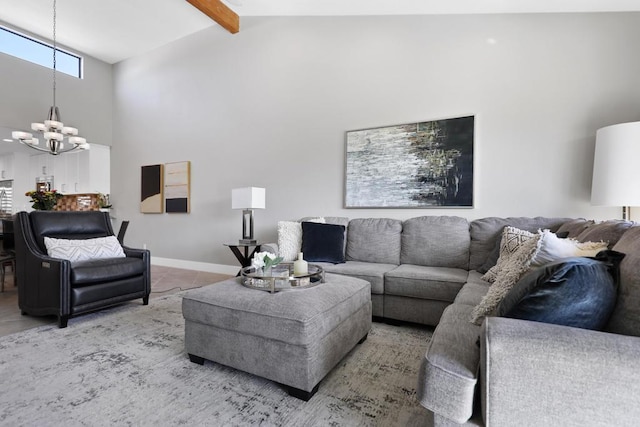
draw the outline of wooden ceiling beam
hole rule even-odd
[[[231,33],[234,34],[239,31],[239,16],[232,10],[219,0],[186,0],[191,4]]]

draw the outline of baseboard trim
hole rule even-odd
[[[223,274],[236,275],[241,267],[237,266],[233,266],[209,263],[176,259],[173,259],[157,257],[152,256],[150,261],[152,265],[164,266],[169,267],[178,268],[201,271]]]

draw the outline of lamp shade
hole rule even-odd
[[[256,187],[246,187],[242,188],[232,189],[232,209],[265,209],[266,202],[265,189]]]
[[[640,206],[640,166],[638,162],[640,158],[640,122],[629,122],[605,127],[598,130],[596,136],[591,198],[591,204],[597,206]]]

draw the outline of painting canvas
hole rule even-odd
[[[352,131],[346,133],[346,159],[345,208],[424,208],[447,207],[473,207],[473,172],[474,116],[463,117]]]
[[[164,204],[163,201],[163,165],[161,164],[141,166],[141,198],[140,211],[143,213],[162,213]]]
[[[182,161],[184,162],[167,163],[164,168],[165,172],[164,187],[166,213],[190,213],[190,161]]]

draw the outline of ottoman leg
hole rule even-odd
[[[318,390],[319,386],[319,384],[317,384],[311,391],[307,391],[292,387],[288,386],[287,387],[288,394],[296,398],[300,399],[304,401],[309,401]]]
[[[197,356],[192,354],[188,354],[190,361],[197,364],[202,365],[204,364],[204,360],[206,360],[202,357]]]
[[[358,344],[361,344],[365,342],[368,337],[368,333],[364,335],[365,336],[361,338],[358,342]]]

